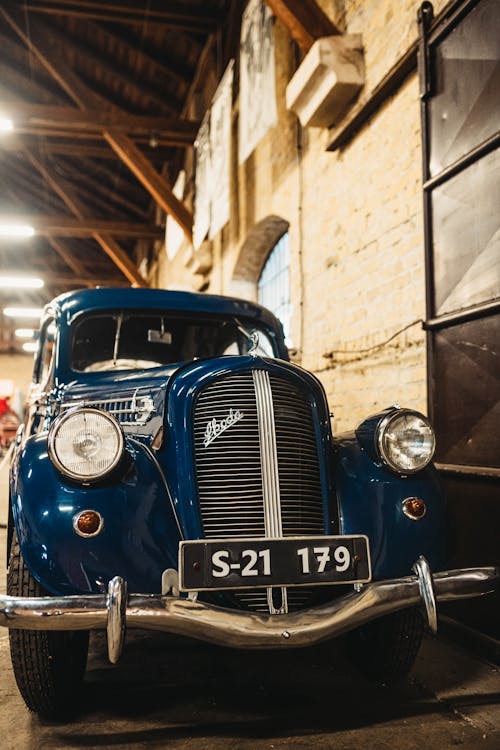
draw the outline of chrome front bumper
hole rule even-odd
[[[84,630],[107,628],[108,652],[111,663],[116,663],[120,656],[126,626],[174,633],[224,646],[240,648],[263,648],[304,647],[332,638],[384,615],[423,603],[430,629],[435,631],[437,626],[436,601],[448,601],[485,595],[493,591],[499,579],[499,568],[489,567],[452,570],[431,574],[425,558],[420,557],[413,567],[416,575],[366,584],[358,591],[346,594],[322,606],[284,615],[264,615],[226,609],[190,599],[171,596],[132,594],[127,596],[126,583],[119,577],[110,580],[108,595],[93,595],[31,598],[0,596],[0,625],[11,628],[37,630]]]

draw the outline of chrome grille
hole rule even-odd
[[[194,428],[197,483],[203,527],[205,536],[210,538],[261,537],[265,534],[257,410],[251,372],[235,375],[216,381],[202,391],[198,397],[195,409]],[[221,434],[205,449],[204,440],[207,423],[214,419],[220,422],[227,418],[230,408],[241,411],[245,416]]]
[[[105,410],[114,416],[121,425],[144,425],[156,411],[154,405],[153,401],[150,395],[142,395],[137,392],[127,397],[121,397],[113,399],[69,401],[61,405],[61,410],[66,410],[70,408],[83,407],[88,407]]]
[[[316,436],[312,416],[311,407],[297,387],[275,376],[270,376],[273,399],[277,449],[283,536],[306,535],[319,535],[323,533],[323,511]]]
[[[262,396],[256,397],[256,392],[262,379],[254,373],[238,373],[214,381],[200,392],[194,409],[194,435],[197,484],[203,530],[206,538],[319,535],[323,533],[323,509],[317,445],[311,406],[301,389],[289,381],[263,371],[270,388],[276,447],[277,469],[279,497],[273,504],[280,512],[279,523],[270,523],[268,501],[264,497],[263,484],[269,486],[270,477],[262,473],[262,450],[269,450],[262,445],[263,435],[259,435],[259,410],[262,406]],[[265,589],[233,592],[233,597],[241,606],[258,611],[268,611],[268,593]],[[215,425],[223,425],[230,412],[242,411],[243,417],[223,429],[206,445],[207,424],[215,419]],[[306,606],[311,591],[304,589],[289,589],[287,598],[290,610]]]

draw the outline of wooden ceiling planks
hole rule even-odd
[[[199,61],[212,33],[219,28],[227,9],[227,0],[186,0],[165,6],[164,2],[50,2],[6,0],[0,4],[0,42],[6,51],[0,64],[0,113],[13,113],[16,135],[0,144],[0,169],[13,178],[5,195],[9,208],[23,209],[26,216],[58,219],[37,228],[48,237],[42,253],[55,253],[59,263],[65,263],[70,274],[58,273],[58,279],[90,279],[95,264],[81,264],[82,247],[101,247],[115,265],[115,279],[141,285],[145,283],[134,264],[134,237],[153,245],[163,231],[160,227],[146,230],[148,217],[156,216],[155,203],[176,217],[189,238],[192,230],[192,216],[186,206],[174,196],[165,175],[174,175],[182,150],[192,147],[199,123],[184,119],[186,102],[199,82]],[[104,275],[110,283],[112,267]]]

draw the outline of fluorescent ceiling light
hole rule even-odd
[[[34,228],[31,226],[26,224],[6,223],[0,223],[0,237],[17,238],[28,238],[34,236],[35,232]]]
[[[15,330],[15,336],[19,338],[29,338],[29,339],[33,338],[35,334],[35,330],[34,329],[24,328],[20,328]]]
[[[22,347],[24,351],[29,352],[36,352],[38,348],[38,346],[37,342],[25,342]]]
[[[14,126],[13,121],[9,118],[2,116],[0,116],[0,132],[12,132],[14,128]]]
[[[4,315],[8,317],[21,318],[40,318],[43,312],[42,308],[15,307],[14,307],[6,307],[3,311]]]
[[[22,288],[39,289],[44,286],[44,282],[42,279],[33,277],[22,277],[6,276],[0,275],[0,288]]]

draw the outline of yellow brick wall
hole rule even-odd
[[[300,130],[296,116],[285,109],[285,88],[297,65],[297,53],[286,29],[277,21],[275,28],[278,125],[268,132],[244,165],[233,167],[231,220],[212,244],[213,269],[207,278],[207,291],[230,294],[245,288],[233,282],[241,247],[256,224],[272,214],[290,223],[292,314],[292,342],[304,367],[315,372],[324,384],[335,417],[334,426],[337,431],[347,430],[368,414],[395,402],[426,411],[426,371],[424,335],[420,323],[401,333],[388,344],[368,352],[356,353],[382,343],[400,329],[425,316],[425,292],[421,170],[420,114],[417,73],[412,74],[343,150],[335,152],[326,151],[328,133],[321,129]],[[366,84],[361,96],[373,89],[418,36],[416,17],[419,3],[403,0],[322,0],[320,4],[333,20],[351,33],[362,33],[365,52]],[[177,282],[198,289],[203,280],[187,272],[180,252],[172,265],[161,260],[156,278],[163,287]],[[446,3],[434,2],[437,13]],[[251,286],[245,293],[251,298],[254,291]],[[238,133],[236,108],[234,133]]]

